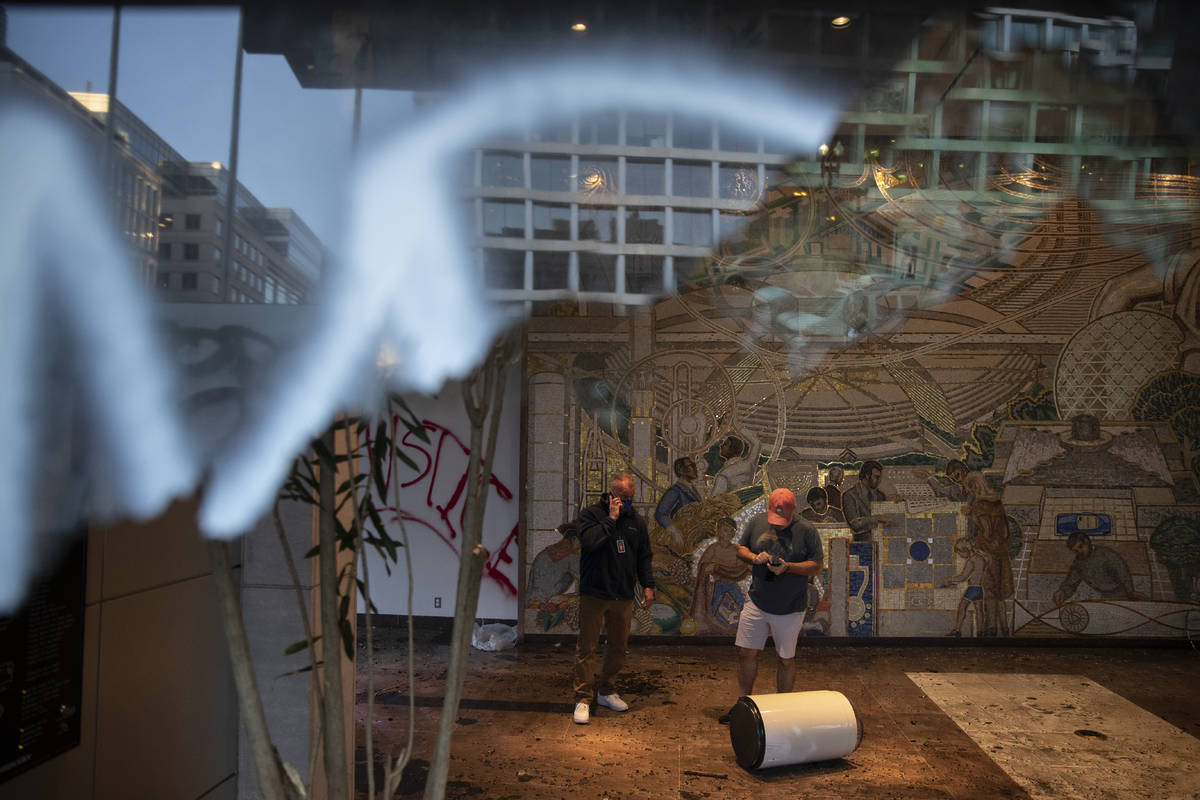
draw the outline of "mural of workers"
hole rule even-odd
[[[1004,602],[1013,597],[1014,587],[1009,549],[1010,541],[1007,515],[998,495],[992,489],[983,474],[969,471],[963,479],[963,486],[970,504],[966,513],[974,528],[974,540],[980,550],[988,555],[989,561],[983,585],[984,593],[984,636],[1011,635]]]
[[[807,521],[817,523],[828,523],[845,524],[845,519],[840,509],[830,507],[828,503],[828,496],[825,488],[819,487],[813,487],[808,493],[806,499],[809,506],[801,511],[801,516]]]
[[[698,561],[690,613],[695,623],[695,633],[702,635],[731,635],[735,633],[739,616],[745,601],[739,582],[749,576],[752,567],[738,558],[736,521],[726,516],[717,522],[715,540],[703,552]]]
[[[756,435],[747,429],[728,435],[721,443],[719,453],[725,461],[715,476],[712,490],[714,494],[731,492],[754,483],[758,468],[761,451],[761,445]]]
[[[887,501],[887,496],[880,488],[884,467],[877,461],[869,460],[864,462],[860,470],[858,482],[842,495],[844,517],[853,532],[854,541],[869,541],[873,527],[877,524],[891,525],[893,521],[891,517],[884,515],[872,516],[872,503]]]
[[[824,488],[826,492],[828,506],[839,510],[843,509],[841,484],[844,478],[844,469],[838,465],[830,468],[826,476]]]
[[[952,637],[961,637],[967,611],[974,605],[976,620],[982,622],[986,617],[986,599],[984,585],[989,582],[988,574],[991,568],[989,555],[982,550],[981,544],[977,541],[973,543],[964,537],[954,542],[954,553],[965,560],[963,567],[957,574],[946,579],[942,585],[946,587],[961,583],[967,583],[958,606],[954,628],[945,635]]]
[[[674,523],[673,519],[684,506],[701,501],[701,496],[694,483],[698,477],[697,465],[693,459],[687,456],[676,459],[673,466],[676,480],[663,494],[654,513],[654,518],[660,527],[670,534],[676,550],[682,550],[685,544],[683,534]]]
[[[1063,582],[1055,592],[1052,599],[1055,606],[1061,606],[1073,596],[1081,583],[1085,583],[1100,594],[1101,599],[1118,600],[1146,600],[1145,596],[1135,591],[1130,570],[1122,556],[1111,548],[1095,545],[1088,534],[1078,530],[1068,537],[1066,546],[1076,555]]]

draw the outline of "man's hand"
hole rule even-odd
[[[752,562],[754,565],[767,563],[771,560],[771,556],[767,551],[756,553]]]
[[[614,494],[609,497],[609,518],[615,521],[619,516],[622,506],[622,499]]]
[[[647,608],[655,602],[656,596],[655,590],[651,587],[644,587],[642,595],[641,604],[644,608]]]
[[[769,571],[776,575],[780,575],[787,571],[789,563],[780,559],[777,562],[773,561],[768,561],[767,564]]]
[[[890,516],[882,515],[884,516],[880,516],[874,517],[875,522],[884,526],[892,526],[894,523],[894,519]]]
[[[1062,605],[1066,599],[1065,593],[1060,589],[1055,592],[1052,597],[1052,601],[1053,605],[1057,607]]]

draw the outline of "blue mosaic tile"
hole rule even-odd
[[[910,544],[908,548],[908,552],[911,559],[915,562],[924,562],[931,556],[931,548],[928,542],[924,539],[917,539]]]
[[[851,542],[847,544],[850,564],[857,562],[859,569],[850,568],[848,572],[848,605],[854,606],[853,610],[860,612],[847,621],[848,634],[853,637],[873,637],[873,622],[875,616],[872,573],[875,568],[874,549],[872,542]]]

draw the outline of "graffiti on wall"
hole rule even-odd
[[[458,544],[464,519],[470,448],[447,426],[427,418],[420,421],[429,435],[429,442],[423,441],[410,431],[399,436],[399,450],[416,465],[416,474],[395,476],[390,470],[383,481],[385,501],[383,508],[405,522],[430,533],[446,545],[456,558],[460,556]],[[509,577],[514,561],[513,553],[518,542],[518,526],[514,525],[499,544],[486,542],[490,552],[483,569],[483,577],[495,583],[505,594],[515,597],[518,592],[513,580]],[[515,502],[513,492],[505,482],[493,473],[489,483],[489,504]],[[392,480],[400,480],[399,488],[407,491],[405,496],[422,498],[399,509],[390,504]],[[399,427],[398,419],[392,419],[393,430]]]

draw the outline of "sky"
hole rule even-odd
[[[327,246],[339,249],[343,240],[346,180],[352,165],[353,91],[302,89],[282,56],[244,54],[238,173],[240,182],[267,206],[293,207]],[[222,7],[153,8],[125,7],[122,12],[116,97],[189,161],[229,163],[238,10]],[[113,16],[111,8],[7,5],[9,47],[67,91],[107,92]],[[362,139],[365,145],[404,127],[412,118],[411,93],[366,90],[363,101]]]

